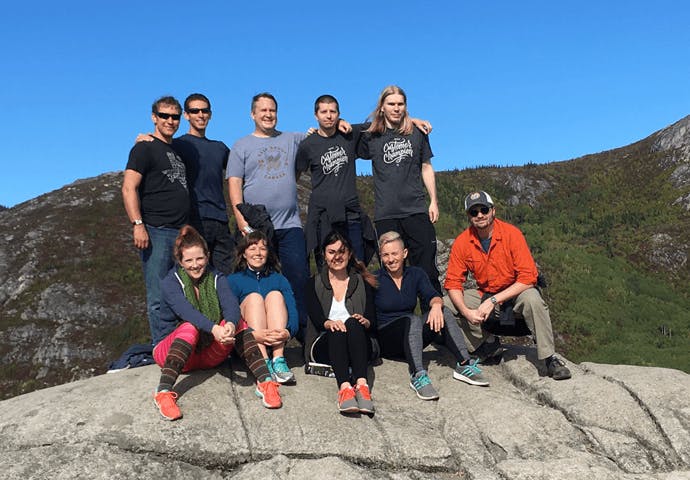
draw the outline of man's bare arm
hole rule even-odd
[[[421,173],[423,182],[430,198],[429,213],[429,218],[432,223],[437,223],[439,216],[436,188],[435,175],[432,165],[428,162],[423,162]]]
[[[124,178],[122,188],[123,203],[130,222],[134,223],[134,220],[142,220],[138,191],[143,176],[137,171],[130,169],[126,169],[124,173]],[[144,224],[133,225],[133,239],[135,247],[139,249],[146,249],[149,244],[149,238]]]

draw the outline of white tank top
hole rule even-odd
[[[340,302],[333,298],[329,314],[327,319],[334,320],[339,320],[344,322],[351,316],[347,310],[345,306],[345,298]]]

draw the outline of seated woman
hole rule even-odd
[[[391,231],[379,236],[379,256],[384,267],[378,274],[379,287],[375,298],[378,327],[378,339],[382,356],[388,358],[403,358],[407,361],[411,377],[410,386],[416,393],[418,397],[424,400],[435,400],[440,397],[432,384],[423,366],[422,357],[423,349],[432,342],[443,343],[458,361],[452,377],[472,385],[488,386],[489,382],[482,377],[477,360],[471,360],[459,326],[451,313],[443,308],[443,299],[432,286],[426,273],[421,268],[405,265],[407,250],[398,232]],[[430,309],[420,317],[414,313],[419,296]]]
[[[240,321],[240,312],[237,299],[228,286],[222,275],[208,268],[209,253],[206,242],[193,227],[186,225],[180,231],[175,242],[173,254],[177,264],[161,282],[162,298],[160,314],[162,335],[154,340],[153,357],[162,370],[154,401],[162,416],[170,421],[183,417],[176,403],[177,395],[172,389],[180,373],[198,369],[215,368],[226,359],[234,347],[257,379],[257,390],[264,393],[264,405],[268,408],[276,408],[281,405],[277,387],[272,380],[251,331]]]
[[[317,330],[326,334],[317,337],[308,333],[305,349],[314,352],[317,362],[332,365],[339,389],[338,400],[339,411],[343,413],[374,413],[374,408],[366,378],[368,360],[371,353],[371,343],[367,331],[372,330],[375,311],[373,287],[377,284],[375,277],[367,271],[365,265],[354,258],[352,245],[347,237],[337,231],[331,231],[325,238],[323,244],[323,256],[326,264],[323,270],[310,278],[305,289],[305,300],[311,323]],[[317,350],[313,348],[316,342],[327,344]],[[310,324],[308,331],[312,330]]]
[[[280,272],[280,263],[275,253],[268,246],[267,236],[260,231],[256,230],[246,235],[238,242],[235,261],[235,273],[228,276],[228,281],[233,292],[239,299],[242,317],[252,329],[265,363],[275,381],[282,383],[294,382],[295,378],[288,366],[284,356],[284,349],[287,342],[298,331],[298,318],[295,297],[288,281]],[[269,357],[269,349],[272,357]]]

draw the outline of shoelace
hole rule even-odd
[[[278,395],[278,392],[280,385],[278,382],[272,381],[268,381],[266,386],[264,388],[266,396],[267,395]]]
[[[275,372],[280,373],[286,373],[290,370],[289,369],[286,362],[283,358],[278,359],[273,361],[273,368]]]
[[[359,385],[361,386],[357,386],[357,392],[359,392],[362,397],[366,400],[371,400],[370,392],[368,387],[364,385]]]
[[[431,381],[427,374],[423,374],[417,378],[413,381],[413,384],[416,389],[418,389],[424,386],[431,384]]]
[[[351,388],[345,388],[340,390],[339,392],[338,399],[339,403],[343,403],[345,401],[355,397],[355,393],[353,388],[349,387]]]
[[[478,366],[479,362],[478,358],[477,360],[472,361],[471,360],[469,364],[463,366],[464,368],[462,372],[462,374],[467,376],[470,377],[472,376],[481,374],[481,370]]]

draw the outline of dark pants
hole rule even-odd
[[[440,332],[434,332],[427,322],[428,318],[427,314],[422,316],[412,315],[401,317],[386,325],[378,330],[378,340],[382,357],[392,359],[404,359],[408,364],[409,373],[413,374],[423,369],[423,357],[422,353],[425,347],[432,343],[445,345],[458,362],[470,358],[458,324],[450,311],[444,308],[444,326]]]
[[[236,243],[234,238],[230,233],[228,223],[217,220],[209,219],[205,219],[200,222],[195,222],[193,225],[204,238],[208,246],[210,254],[210,263],[215,269],[224,274],[229,274],[233,272],[234,254]]]
[[[345,323],[347,331],[343,332],[327,330],[322,340],[327,343],[327,349],[319,347],[318,358],[313,359],[318,362],[331,365],[335,374],[338,387],[345,382],[355,383],[358,378],[366,378],[368,360],[370,356],[371,344],[364,328],[355,318],[349,318]],[[328,351],[327,355],[323,355],[324,350]]]
[[[403,218],[379,220],[375,222],[376,231],[379,236],[389,231],[395,231],[400,234],[408,251],[408,260],[410,265],[421,267],[427,273],[432,285],[441,296],[442,292],[439,280],[439,273],[436,264],[436,233],[427,213],[420,213]]]
[[[305,238],[302,228],[295,227],[287,229],[276,229],[274,233],[273,243],[281,263],[281,272],[288,280],[295,296],[299,319],[299,331],[297,336],[298,340],[303,341],[307,320],[306,309],[304,301],[304,288],[309,276],[309,271],[307,261]]]

